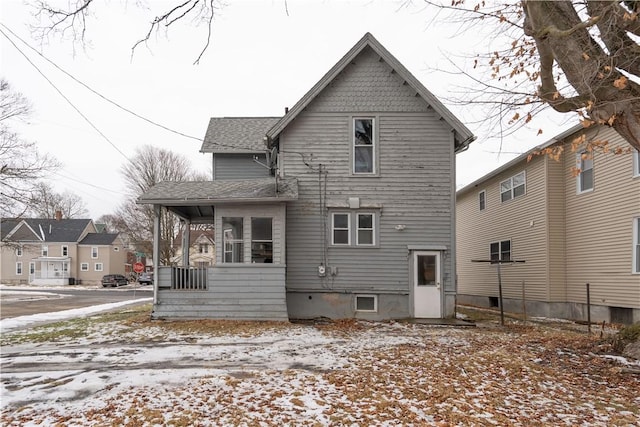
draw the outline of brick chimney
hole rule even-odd
[[[59,221],[62,219],[62,214],[61,210],[56,210],[55,213],[55,218],[58,222]]]

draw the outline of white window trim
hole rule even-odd
[[[49,249],[48,245],[42,245],[41,252],[41,256],[46,257],[48,257]]]
[[[103,271],[104,268],[103,263],[94,263],[94,271],[99,272]]]
[[[632,152],[633,173],[633,177],[635,178],[639,178],[640,176],[640,152],[636,150]]]
[[[337,212],[331,212],[331,242],[332,246],[346,247],[351,245],[351,213],[346,211],[341,211]],[[335,225],[335,215],[346,215],[348,220],[347,229],[348,243],[335,243],[335,238],[334,240],[335,235],[334,231],[336,230]],[[344,230],[344,228],[340,228],[339,230]]]
[[[115,247],[112,249],[116,252],[120,251],[119,250],[119,247]]]
[[[91,257],[92,259],[96,259],[99,258],[99,248],[97,247],[91,247]],[[94,254],[95,251],[95,256]]]
[[[479,211],[483,211],[486,210],[487,203],[486,190],[483,190],[478,193],[478,203]],[[481,201],[481,196],[483,196],[484,206],[485,207],[482,206]]]
[[[376,238],[376,217],[375,213],[371,212],[356,212],[356,221],[355,225],[356,241],[356,246],[376,246],[377,243]],[[372,243],[359,243],[359,230],[371,230],[372,236]],[[371,229],[365,228],[360,229],[359,224],[359,217],[362,215],[368,215],[372,217],[372,225]]]
[[[61,256],[68,256],[69,250],[68,245],[62,245],[61,248]],[[66,255],[65,253],[66,250]]]
[[[89,263],[81,263],[80,266],[80,271],[89,271]]]
[[[579,171],[576,177],[576,188],[577,194],[587,193],[593,191],[595,186],[595,171],[594,173],[595,165],[593,155],[586,152],[587,151],[583,151],[576,154],[576,167]],[[583,172],[582,167],[582,163],[584,159],[582,157],[584,154],[591,155],[591,166],[590,170],[592,171],[592,184],[591,188],[586,189],[582,189],[581,184],[581,177]]]
[[[367,294],[356,294],[354,300],[354,310],[357,312],[364,312],[373,313],[378,312],[378,297],[377,295]],[[373,310],[368,310],[358,309],[358,299],[360,298],[373,298],[374,302],[374,306]]]
[[[23,275],[23,264],[20,260],[19,262],[16,262],[16,275],[19,276]]]
[[[633,238],[632,259],[632,274],[640,274],[640,261],[639,257],[640,247],[640,217],[634,217],[633,220],[633,228],[632,226],[633,233],[632,240]]]
[[[36,265],[35,262],[30,262],[29,265],[29,273],[30,275],[35,274],[36,269]]]
[[[527,187],[526,184],[526,174],[525,170],[520,172],[513,175],[507,179],[500,182],[499,185],[499,190],[501,203],[506,203],[517,198],[518,197],[525,196]],[[522,194],[517,196],[515,194],[515,189],[513,181],[515,177],[520,176],[518,175],[523,175],[523,182],[522,186],[524,186],[524,190]],[[510,185],[509,191],[511,196],[508,200],[502,201],[502,194],[507,192],[502,192],[502,184],[509,181]]]
[[[16,256],[18,257],[22,257],[23,255],[23,249],[21,246],[16,248]]]
[[[378,148],[377,137],[377,118],[373,116],[353,116],[351,123],[351,174],[355,176],[378,176],[378,168],[377,163],[378,157],[377,152]],[[355,135],[355,120],[372,120],[372,143],[371,147],[372,153],[372,172],[356,172],[355,169],[355,158],[356,160],[355,151],[356,144]]]
[[[503,261],[502,254],[503,253],[502,248],[502,243],[505,242],[509,242],[510,251],[509,252],[510,256],[510,260],[513,260],[513,244],[511,239],[501,239],[503,240],[494,241],[490,242],[490,249],[492,244],[498,244],[498,259],[499,261]],[[490,252],[490,259],[491,257],[491,250]]]

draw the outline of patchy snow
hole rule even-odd
[[[604,358],[587,350],[595,339],[582,333],[525,328],[497,330],[474,328],[447,328],[392,322],[339,322],[323,325],[264,322],[173,322],[151,321],[141,314],[136,321],[101,320],[99,315],[81,326],[81,334],[64,335],[65,325],[53,325],[3,334],[0,424],[6,426],[83,425],[124,425],[149,426],[172,425],[308,425],[312,426],[347,425],[575,425],[640,425],[640,377],[621,374],[615,367],[626,362],[617,358]],[[30,333],[57,337],[39,342]]]
[[[84,317],[98,313],[111,310],[133,304],[138,304],[150,301],[153,298],[142,298],[140,299],[134,299],[126,301],[90,306],[82,308],[65,310],[57,312],[41,313],[0,320],[0,332],[4,333],[16,329],[22,328],[31,325],[54,322],[80,317]]]

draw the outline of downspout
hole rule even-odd
[[[157,305],[158,301],[159,271],[160,249],[160,223],[161,205],[153,205],[154,213],[153,243],[153,252],[154,274],[153,287],[153,303],[154,307]]]

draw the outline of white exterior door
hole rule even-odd
[[[414,274],[414,285],[413,289],[414,301],[414,318],[442,318],[442,312],[441,310],[442,304],[441,267],[441,259],[440,252],[414,252],[413,266]]]

